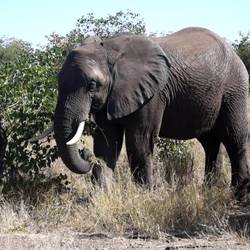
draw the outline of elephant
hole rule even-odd
[[[54,119],[54,129],[56,142],[61,157],[66,166],[72,171],[79,174],[88,173],[91,169],[91,164],[79,153],[78,142],[83,132],[85,122],[91,114],[94,118],[97,128],[93,137],[94,144],[93,148],[95,156],[103,159],[110,170],[114,171],[123,143],[124,138],[131,171],[135,182],[152,187],[152,157],[157,137],[186,140],[194,138],[198,139],[205,151],[205,175],[207,179],[216,166],[220,145],[224,144],[231,162],[231,184],[234,190],[243,189],[250,176],[246,155],[248,130],[247,113],[248,84],[249,80],[248,74],[244,65],[232,48],[218,35],[208,29],[197,27],[190,27],[163,37],[149,37],[126,33],[119,34],[105,40],[95,40],[74,49],[69,53],[58,75],[58,96]]]

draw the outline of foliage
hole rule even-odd
[[[160,164],[165,166],[164,171],[160,174],[170,183],[176,181],[172,179],[177,177],[182,183],[186,183],[186,181],[193,177],[194,172],[193,165],[192,142],[188,141],[175,140],[166,138],[160,138],[157,142],[157,149],[156,160],[158,161],[158,165]]]
[[[4,192],[14,189],[25,187],[25,183],[30,183],[45,179],[44,178],[43,170],[46,166],[50,166],[51,162],[56,158],[55,146],[51,146],[49,141],[45,143],[38,142],[31,144],[27,141],[38,132],[42,132],[46,128],[53,118],[53,111],[55,106],[57,85],[56,78],[58,67],[62,60],[60,48],[55,47],[46,51],[34,50],[30,47],[27,49],[20,49],[15,58],[6,61],[0,65],[0,106],[2,110],[3,121],[7,131],[8,145],[4,164],[5,168],[4,173],[1,179]]]
[[[83,16],[77,20],[76,28],[67,35],[68,39],[72,43],[81,43],[86,37],[93,36],[97,36],[102,39],[104,39],[115,35],[119,33],[130,32],[136,34],[141,34],[145,33],[145,24],[143,19],[137,14],[127,10],[126,12],[120,11],[113,15],[109,15],[105,18],[101,17],[102,18],[95,18],[93,14],[94,13],[90,13],[85,16]]]
[[[157,145],[159,148],[160,149],[158,155],[161,160],[163,160],[166,158],[178,160],[182,160],[186,155],[188,151],[189,147],[188,144],[187,144],[183,141],[168,139],[161,139],[163,138],[159,139]]]
[[[0,38],[0,63],[5,63],[3,62],[11,61],[15,59],[17,55],[21,55],[24,51],[28,52],[31,51],[31,48],[29,43],[13,38]]]
[[[249,76],[250,74],[250,32],[245,35],[242,33],[240,33],[240,40],[236,40],[233,44],[233,46],[235,49],[237,53],[244,63],[247,69]]]

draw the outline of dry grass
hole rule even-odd
[[[125,158],[120,160],[118,168],[115,174],[114,181],[110,192],[105,192],[91,183],[89,176],[81,176],[73,175],[63,168],[61,163],[57,162],[54,172],[63,171],[69,175],[71,189],[67,192],[63,192],[59,193],[56,189],[51,189],[45,193],[36,194],[38,195],[36,204],[30,203],[30,198],[23,195],[18,198],[7,200],[3,198],[0,201],[0,232],[4,233],[15,232],[33,232],[74,231],[90,233],[101,233],[129,235],[148,236],[158,238],[164,233],[168,233],[184,231],[191,233],[204,231],[217,232],[228,230],[227,217],[227,211],[232,202],[232,196],[231,192],[227,186],[215,186],[211,188],[204,187],[194,174],[191,175],[189,180],[186,179],[185,184],[175,175],[170,184],[164,178],[164,172],[166,168],[166,163],[155,162],[157,166],[154,175],[154,179],[156,184],[153,191],[149,191],[144,188],[136,186],[132,180]],[[200,160],[203,156],[199,155],[200,158],[194,160],[193,165],[200,164]],[[198,173],[204,173],[199,168],[201,166],[193,166],[199,169]]]
[[[200,230],[201,226],[212,227],[219,227],[225,219],[225,210],[227,205],[230,200],[230,193],[227,189],[223,190],[215,188],[208,190],[203,190],[195,184],[191,184],[179,189],[164,188],[150,192],[134,185],[132,182],[128,181],[125,185],[118,182],[114,183],[113,190],[109,193],[89,187],[91,192],[87,199],[77,197],[75,193],[61,194],[51,192],[46,194],[46,199],[39,203],[34,207],[19,201],[17,202],[2,200],[0,210],[0,218],[1,232],[11,232],[15,231],[34,232],[44,232],[58,230],[71,230],[92,233],[131,234],[135,233],[142,236],[147,235],[158,237],[160,233],[178,229],[188,231],[196,229]]]

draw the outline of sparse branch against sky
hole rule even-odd
[[[239,32],[247,33],[250,29],[250,0],[244,0],[237,1],[233,0],[165,0],[128,0],[124,1],[110,0],[103,1],[97,0],[32,0],[9,0],[0,2],[0,36],[14,37],[22,39],[30,42],[34,45],[47,43],[45,36],[55,32],[61,35],[64,35],[74,28],[78,18],[91,12],[97,17],[103,17],[109,14],[114,14],[120,10],[126,11],[128,9],[139,14],[144,18],[146,25],[147,33],[176,31],[182,28],[190,26],[199,26],[208,28],[216,32],[231,41],[237,40]]]

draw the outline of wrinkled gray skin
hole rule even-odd
[[[247,128],[247,112],[248,74],[242,62],[229,45],[222,39],[211,31],[200,28],[187,28],[166,37],[149,39],[142,36],[125,34],[100,42],[96,41],[88,43],[72,51],[68,56],[59,74],[59,93],[54,122],[56,141],[62,158],[67,167],[76,173],[87,173],[90,169],[90,164],[80,157],[77,145],[66,146],[66,142],[74,136],[79,122],[88,119],[90,113],[94,115],[95,121],[99,127],[94,136],[94,154],[104,159],[110,169],[114,170],[116,162],[121,150],[124,134],[128,157],[134,178],[137,182],[152,185],[152,157],[155,139],[159,136],[177,139],[185,139],[197,138],[201,143],[206,153],[205,172],[207,178],[216,166],[220,144],[223,143],[229,155],[232,168],[232,184],[235,188],[247,183],[249,178],[249,171],[246,158]]]

